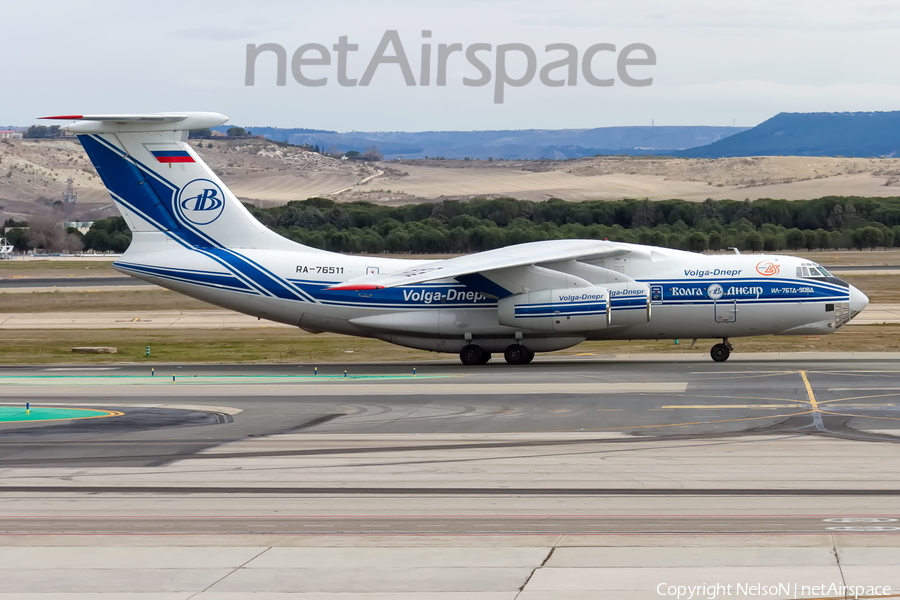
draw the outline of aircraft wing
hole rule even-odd
[[[404,270],[387,273],[362,276],[328,288],[334,290],[364,290],[388,288],[404,285],[410,285],[476,273],[482,273],[515,267],[534,265],[572,260],[588,260],[602,258],[611,258],[628,254],[631,250],[626,246],[614,242],[593,240],[549,240],[515,245],[469,255],[429,262]]]

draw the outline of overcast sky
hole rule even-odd
[[[123,0],[5,2],[0,49],[3,78],[0,125],[28,125],[44,114],[205,110],[226,113],[234,124],[370,131],[577,128],[629,125],[754,125],[780,112],[900,110],[900,71],[896,64],[897,39],[900,35],[900,1],[758,0],[749,3],[726,0],[606,0],[303,1],[292,0],[131,2]],[[544,86],[537,75],[529,85],[504,88],[504,103],[494,103],[497,44],[524,43],[535,51],[537,69],[566,55],[564,51],[545,52],[547,44],[574,44],[580,62],[576,86]],[[432,43],[431,85],[406,86],[398,64],[380,64],[368,86],[343,87],[337,81],[337,54],[331,49],[341,35],[360,48],[348,56],[347,77],[360,79],[387,30],[396,29],[418,84],[422,42]],[[306,87],[294,80],[288,63],[286,86],[276,86],[275,54],[258,57],[255,86],[244,85],[247,44],[281,44],[289,59],[301,44],[320,43],[331,52],[331,65],[302,66],[304,77],[329,79],[325,86]],[[634,78],[654,78],[651,86],[631,87],[618,80],[614,53],[598,53],[592,64],[596,78],[617,78],[611,88],[587,84],[580,63],[584,50],[597,43],[615,44],[617,52],[631,43],[647,44],[656,52],[656,65],[628,67]],[[435,86],[437,45],[491,43],[492,51],[477,54],[492,70],[492,82],[482,87],[464,86],[461,79],[481,76],[459,51],[447,60],[447,86]],[[519,77],[526,67],[521,53],[509,52],[509,77]],[[551,76],[563,78],[567,69],[559,68]],[[423,39],[422,30],[432,31],[430,40]]]

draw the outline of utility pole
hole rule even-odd
[[[67,184],[65,192],[63,192],[63,200],[68,203],[72,203],[76,202],[77,198],[77,192],[74,191],[74,181],[72,177],[67,178]]]

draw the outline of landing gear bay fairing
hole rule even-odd
[[[76,133],[134,236],[130,247],[114,267],[125,273],[216,305],[314,332],[329,332],[380,339],[394,344],[436,352],[457,353],[465,365],[485,364],[498,352],[511,364],[529,364],[536,354],[572,347],[586,340],[718,339],[710,354],[718,363],[728,359],[733,349],[729,340],[742,336],[830,334],[867,307],[868,297],[816,264],[800,258],[775,255],[704,255],[664,248],[596,240],[556,240],[521,244],[454,258],[433,261],[351,256],[323,251],[286,240],[257,221],[187,143],[188,130],[220,125],[228,119],[221,114],[192,112],[139,115],[70,115],[47,118],[74,120],[62,129]]]

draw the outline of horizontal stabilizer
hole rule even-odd
[[[184,112],[182,113],[120,114],[98,115],[61,115],[41,117],[50,120],[69,120],[77,122],[61,126],[62,130],[77,133],[112,133],[166,131],[181,131],[213,127],[225,123],[229,118],[221,113],[203,112]]]

